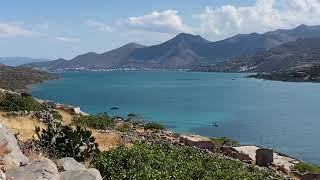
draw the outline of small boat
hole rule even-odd
[[[213,122],[209,125],[216,127],[218,127],[218,123],[217,122]]]
[[[112,110],[118,110],[120,108],[117,106],[113,106],[109,109]]]

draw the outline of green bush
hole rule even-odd
[[[301,173],[309,172],[314,173],[319,173],[320,175],[320,167],[316,166],[312,164],[306,163],[300,163],[296,165],[292,168],[296,170],[297,170]]]
[[[224,179],[240,180],[244,179],[248,180],[259,179],[282,179],[269,170],[261,170],[245,163],[216,155],[210,155],[202,153],[191,148],[179,146],[167,145],[158,145],[136,144],[133,147],[129,148],[122,146],[115,149],[98,154],[93,161],[94,166],[100,171],[104,179],[182,179],[186,180],[199,179],[217,180]]]
[[[61,115],[58,111],[51,111],[52,116],[53,114],[53,119],[58,120],[62,120],[62,116]]]
[[[228,144],[228,145],[235,146],[240,146],[240,142],[232,139],[228,137],[213,137],[215,138],[210,138],[211,140],[217,143],[221,146]]]
[[[45,147],[49,153],[51,155],[55,157],[72,157],[79,161],[84,161],[85,159],[89,159],[94,156],[94,154],[99,152],[98,150],[98,146],[95,142],[95,138],[92,136],[92,132],[81,128],[81,127],[77,126],[76,129],[72,129],[71,127],[63,125],[59,122],[50,122],[47,126],[47,128],[42,130],[38,127],[36,127],[36,133],[38,137],[38,143],[41,147]]]
[[[44,110],[45,108],[45,107],[30,96],[23,96],[16,94],[12,94],[8,93],[6,94],[0,98],[0,110],[3,111],[9,112],[12,111],[25,111],[23,110],[30,111],[37,111]]]
[[[74,124],[83,127],[90,127],[96,129],[103,129],[107,127],[112,127],[114,126],[114,122],[113,122],[112,118],[111,118],[105,113],[99,113],[95,115],[83,116],[82,115],[74,116],[73,121]]]
[[[150,123],[146,123],[144,126],[144,129],[147,130],[160,130],[165,129],[163,125],[158,123],[152,122],[148,122]]]
[[[124,123],[116,128],[116,130],[120,131],[121,132],[127,132],[131,130],[132,128],[131,123],[127,122],[124,122]]]

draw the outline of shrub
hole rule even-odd
[[[152,122],[148,122],[150,123],[146,123],[144,126],[145,131],[146,130],[150,130],[148,129],[153,130],[160,130],[165,129],[163,125],[158,123]]]
[[[83,127],[90,127],[96,129],[103,129],[107,127],[112,127],[114,126],[114,122],[113,122],[112,118],[111,118],[105,113],[99,113],[95,115],[83,116],[82,115],[74,116],[73,121],[74,124]]]
[[[314,173],[319,173],[320,175],[320,167],[316,166],[312,164],[306,163],[300,163],[296,165],[292,168],[296,170],[297,170],[301,173],[309,172]]]
[[[83,161],[92,157],[96,153],[98,152],[98,146],[95,142],[95,138],[92,136],[92,132],[81,128],[80,126],[77,126],[76,129],[72,129],[71,127],[63,125],[59,122],[53,121],[48,124],[47,129],[43,129],[42,132],[39,127],[36,127],[36,133],[39,139],[37,142],[42,146],[40,147],[45,147],[52,156],[65,157],[72,157],[79,161]]]
[[[45,107],[30,96],[23,96],[16,94],[14,94],[6,93],[4,97],[3,95],[0,99],[0,110],[8,112],[13,111],[25,111],[23,110],[30,111],[39,111],[45,109]]]
[[[104,179],[182,179],[186,180],[199,179],[241,179],[245,179],[249,180],[254,179],[282,179],[270,171],[262,170],[246,164],[242,162],[215,155],[210,155],[202,153],[191,148],[180,146],[175,146],[166,144],[160,145],[136,144],[130,148],[123,146],[121,146],[115,149],[98,154],[93,161],[94,166],[100,171]]]
[[[132,127],[131,123],[127,122],[124,122],[124,123],[117,127],[116,130],[117,130],[121,132],[127,132],[131,130],[132,128]]]
[[[232,139],[228,137],[216,137],[214,138],[210,138],[211,140],[217,143],[221,146],[226,145],[236,146],[240,146],[240,142]]]
[[[60,120],[62,120],[62,118],[61,114],[57,111],[51,111],[52,116],[53,114],[53,119]]]

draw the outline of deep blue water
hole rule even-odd
[[[51,81],[35,86],[31,91],[32,95],[39,98],[80,106],[82,110],[90,113],[107,112],[112,115],[125,115],[134,112],[151,121],[157,121],[163,123],[172,130],[187,133],[195,133],[207,136],[228,136],[236,139],[245,144],[255,144],[267,147],[271,147],[276,150],[309,162],[320,164],[320,84],[312,83],[293,83],[268,81],[245,78],[246,74],[204,73],[178,72],[80,72],[76,73],[62,73],[63,79]],[[118,111],[109,111],[111,106],[120,106]],[[219,127],[210,126],[210,122],[219,122]]]

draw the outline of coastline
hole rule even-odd
[[[290,154],[291,151],[288,152],[286,151],[283,152],[287,153],[293,157],[298,158],[300,157],[302,159],[308,161],[309,159],[299,156],[300,155],[295,156],[293,156],[297,154]],[[101,110],[100,111],[96,111],[89,108],[87,107],[89,106],[85,106],[85,110],[91,110],[88,112],[105,112]],[[245,141],[248,142],[252,142],[252,144],[257,144],[264,147],[264,144],[262,144],[257,141]],[[81,104],[76,104],[75,102],[71,101],[72,102],[71,105],[75,107],[79,105],[81,109]],[[181,130],[175,131],[174,127],[173,130],[173,131],[181,133],[186,132],[186,131]],[[58,99],[61,100],[57,102],[62,103],[68,103],[68,101],[63,101],[62,99]],[[117,111],[115,111],[110,114],[117,116]],[[244,140],[241,138],[237,138],[237,136],[228,136],[231,137],[235,137],[233,138]],[[201,134],[210,137],[215,135]],[[106,108],[110,107],[109,104],[108,106],[104,106],[104,108]],[[317,163],[316,161],[312,161],[312,158],[310,162]],[[113,103],[110,104],[113,105],[119,105],[115,103]],[[121,115],[125,116],[127,114],[121,113]],[[282,152],[280,147],[280,151],[279,151],[278,147],[277,149],[279,152]],[[42,98],[47,96],[38,96]],[[144,115],[143,112],[140,112],[143,116]],[[130,109],[127,111],[127,108],[126,111],[129,112],[130,112]],[[51,98],[50,100],[56,100]],[[266,147],[272,147],[267,145]],[[121,109],[123,109],[121,104]],[[197,134],[197,132],[192,132],[195,133]],[[82,96],[78,97],[81,98],[81,97]],[[107,108],[106,111],[108,111]],[[173,118],[173,116],[170,117]],[[148,121],[150,119],[149,117]],[[232,77],[231,75],[230,78]],[[224,135],[227,136],[229,135]],[[140,111],[136,111],[138,112]],[[218,133],[217,135],[219,135]],[[68,82],[69,84],[69,81]]]
[[[221,153],[228,157],[230,157],[234,159],[238,159],[246,163],[255,163],[256,159],[256,154],[257,150],[261,149],[271,151],[273,155],[273,162],[272,167],[277,169],[283,167],[285,167],[281,170],[286,172],[284,173],[291,173],[291,167],[302,162],[302,161],[282,153],[277,152],[267,148],[261,147],[260,147],[253,144],[249,145],[231,146],[224,147]],[[178,136],[178,139],[182,137],[198,137],[201,139],[200,143],[207,143],[209,138],[207,137],[196,135],[188,135],[184,133],[178,134],[174,131],[162,130],[164,131],[159,131],[155,133],[156,138],[160,138],[160,139],[164,136],[174,137]],[[90,115],[81,111],[79,107],[72,106],[65,104],[61,104],[51,101],[44,100],[40,99],[36,99],[42,103],[53,103],[59,107],[62,109],[69,111],[72,108],[72,113],[81,114],[85,116]],[[102,134],[111,132],[115,133],[122,137],[132,138],[127,133],[123,133],[114,129],[111,129],[107,131],[97,131]],[[149,138],[153,141],[154,135],[148,136],[150,135],[143,134],[143,137]],[[174,144],[179,140],[175,139],[174,141],[170,140],[168,142]],[[197,149],[201,150],[201,148],[198,148],[197,145],[193,145]],[[241,159],[244,155],[247,159]],[[208,153],[208,151],[204,151],[202,152]],[[228,153],[233,152],[230,154]]]

